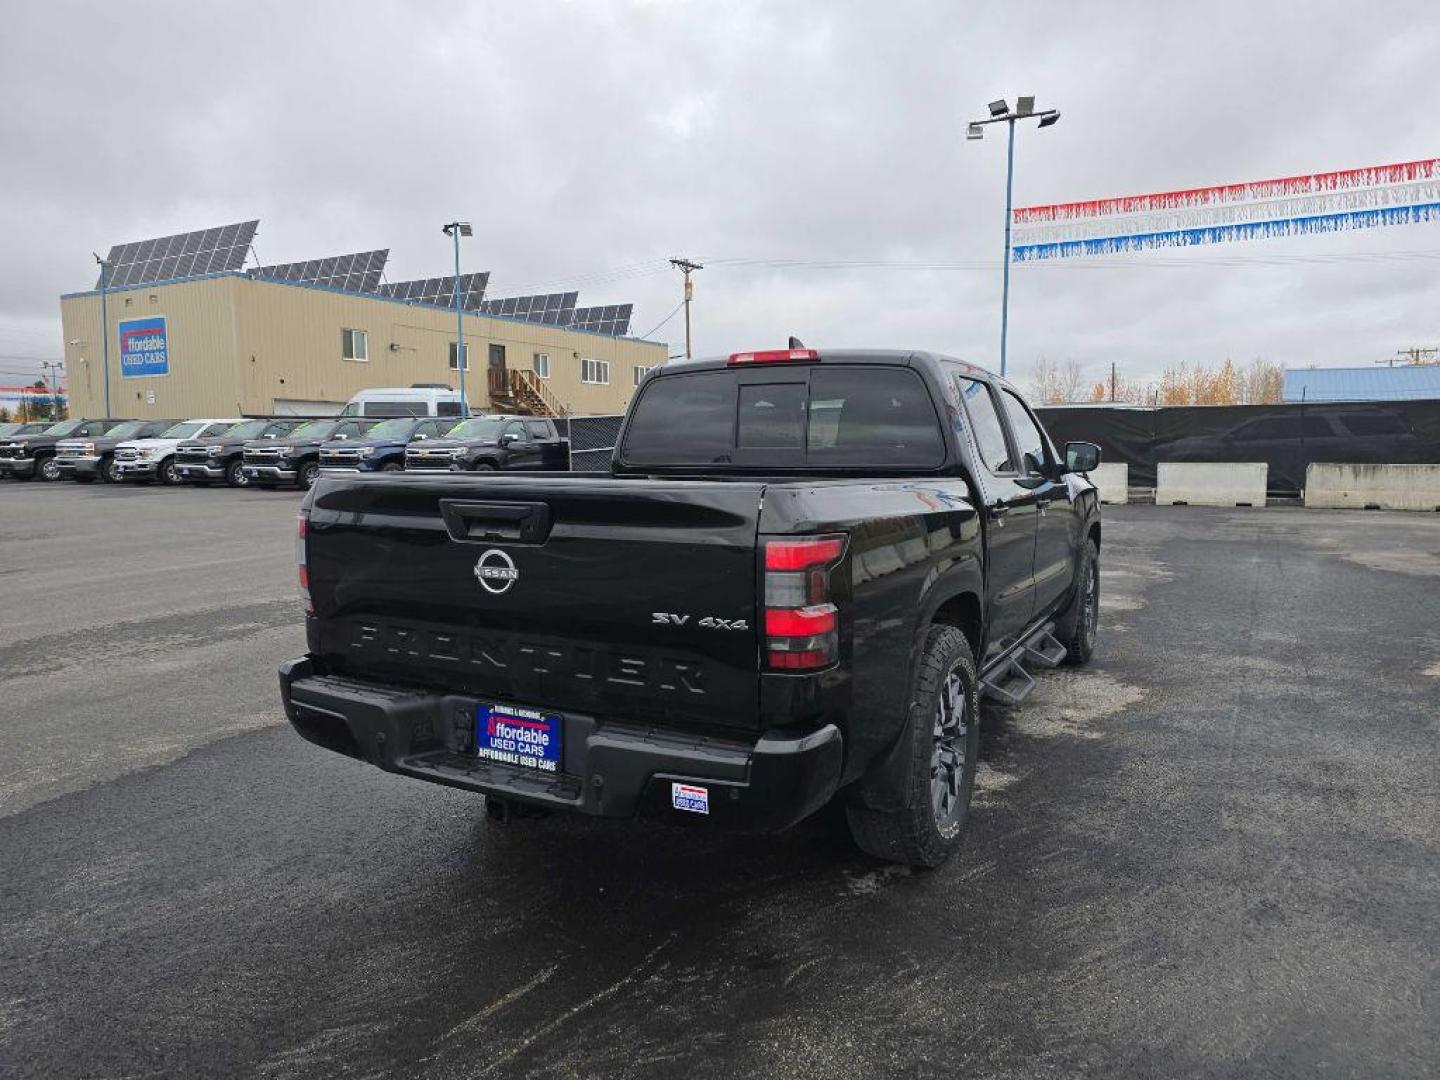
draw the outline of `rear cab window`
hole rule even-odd
[[[631,414],[621,452],[621,462],[627,466],[725,465],[760,468],[845,466],[895,471],[938,468],[945,462],[946,448],[938,414],[922,377],[910,367],[837,364],[828,369],[822,364],[741,371],[729,369],[662,376],[649,380]]]

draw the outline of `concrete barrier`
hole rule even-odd
[[[1268,472],[1268,464],[1263,462],[1225,463],[1211,462],[1158,462],[1157,467],[1156,505],[1181,504],[1228,507],[1242,505],[1265,507]]]
[[[1306,471],[1304,502],[1305,507],[1433,511],[1440,510],[1440,464],[1406,464],[1386,465],[1310,463]]]
[[[1121,505],[1128,503],[1128,486],[1129,466],[1125,463],[1102,463],[1088,475],[1098,490],[1100,500],[1102,504]]]

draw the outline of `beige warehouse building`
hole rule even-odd
[[[379,270],[365,280],[315,273],[300,281],[299,264],[248,271],[233,269],[195,274],[205,253],[125,261],[126,256],[196,246],[198,233],[116,247],[111,253],[105,303],[108,325],[102,327],[102,297],[99,288],[61,297],[71,416],[104,416],[104,343],[108,335],[110,415],[142,418],[274,414],[325,414],[337,412],[359,390],[422,383],[458,385],[455,312],[435,300],[453,288],[453,279],[377,286]],[[667,359],[667,345],[623,336],[631,310],[624,305],[623,318],[596,321],[608,334],[470,310],[464,316],[465,391],[472,411],[512,411],[548,415],[614,414],[623,411],[644,373]],[[515,301],[486,300],[484,307],[509,311]],[[464,284],[483,286],[489,275],[466,275]],[[482,305],[475,292],[466,294],[466,307]],[[616,316],[620,308],[578,310]],[[338,260],[313,260],[333,271]],[[423,300],[400,298],[424,291]]]

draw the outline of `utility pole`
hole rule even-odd
[[[51,407],[52,418],[58,421],[60,409],[58,389],[60,372],[63,371],[63,361],[58,362],[42,361],[42,380],[46,382],[50,389]]]
[[[684,258],[671,258],[671,264],[682,271],[684,276],[684,286],[683,301],[685,312],[685,357],[688,359],[692,357],[691,321],[691,304],[693,297],[693,285],[691,277],[692,272],[703,269],[703,265]]]
[[[1440,351],[1435,348],[1412,347],[1407,349],[1397,350],[1396,357],[1407,358],[1410,364],[1417,366],[1435,363],[1437,355]],[[1392,368],[1395,362],[1392,358],[1388,363]]]
[[[1110,401],[1113,403],[1116,399],[1116,386],[1117,382],[1116,363],[1112,360],[1110,380]]]

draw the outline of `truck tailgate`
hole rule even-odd
[[[764,484],[698,480],[669,482],[533,474],[521,477],[460,476],[322,480],[313,493],[306,542],[308,575],[314,610],[310,650],[333,672],[472,694],[479,699],[573,711],[603,719],[695,728],[758,725],[756,535]]]

